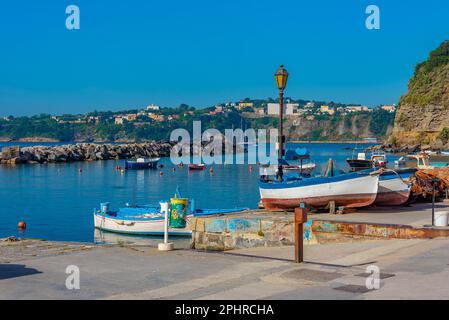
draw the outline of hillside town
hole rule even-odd
[[[273,100],[264,101],[258,100],[247,99],[236,102],[230,102],[218,104],[212,107],[197,109],[186,105],[182,105],[177,108],[162,107],[152,104],[140,109],[130,111],[110,112],[95,112],[78,115],[54,115],[48,116],[59,124],[98,124],[102,122],[113,123],[116,125],[132,124],[138,126],[150,125],[156,122],[161,123],[197,115],[206,115],[214,117],[218,117],[230,112],[239,112],[243,118],[254,118],[275,117],[279,116],[280,103],[272,102]],[[364,105],[347,105],[331,103],[320,103],[313,101],[302,103],[287,98],[284,103],[283,111],[285,116],[298,117],[303,117],[307,120],[313,121],[317,116],[329,116],[344,115],[359,113],[369,113],[376,109],[383,110],[390,113],[395,113],[397,105],[393,104],[380,105],[374,109]],[[7,122],[13,120],[14,116],[5,116],[2,120]]]

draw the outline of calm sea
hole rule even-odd
[[[112,209],[129,204],[152,204],[173,196],[178,185],[183,196],[195,199],[198,208],[227,208],[242,207],[257,208],[259,200],[257,165],[251,173],[247,165],[213,165],[214,171],[212,175],[208,170],[200,172],[188,172],[186,168],[172,172],[173,165],[167,157],[160,162],[164,165],[164,175],[160,176],[158,170],[130,171],[123,174],[115,170],[115,166],[124,165],[122,161],[104,161],[63,164],[40,164],[20,165],[14,167],[0,166],[0,237],[13,236],[54,240],[90,242],[106,241],[112,242],[121,240],[112,234],[105,234],[94,231],[92,213],[94,208],[99,206],[100,202],[110,201]],[[300,145],[308,148],[314,161],[318,166],[315,173],[323,172],[329,158],[336,160],[338,168],[345,169],[345,158],[352,157],[354,144],[302,144]],[[17,230],[17,223],[22,220],[27,222],[27,228],[23,234]],[[147,241],[157,243],[158,239],[136,239],[140,241]],[[395,159],[391,155],[390,164]],[[0,147],[7,143],[0,143]]]

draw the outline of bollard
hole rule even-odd
[[[170,251],[174,249],[174,243],[168,242],[168,233],[169,217],[168,219],[169,206],[168,202],[162,202],[161,200],[160,204],[161,208],[161,212],[164,213],[164,218],[165,216],[164,223],[164,242],[158,244],[158,250],[161,251]]]
[[[305,208],[301,207],[299,208],[295,208],[295,223],[294,221],[295,227],[295,263],[299,263],[303,262],[303,243],[304,231],[303,227],[305,222],[307,222],[307,211]]]
[[[435,216],[435,196],[437,184],[438,184],[440,180],[437,178],[433,178],[432,181],[432,226],[434,226]]]

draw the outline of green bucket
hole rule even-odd
[[[170,201],[171,208],[170,213],[170,227],[173,228],[185,228],[186,226],[187,211],[188,203],[188,199],[184,198],[171,198]]]

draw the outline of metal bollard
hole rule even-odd
[[[306,221],[307,223],[307,209],[306,209],[302,207],[298,208],[295,208],[295,263],[299,263],[303,262],[303,240],[304,234],[303,236],[304,231],[303,226]]]

